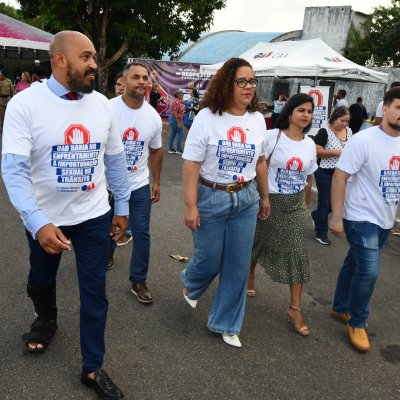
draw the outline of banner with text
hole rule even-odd
[[[149,72],[150,80],[149,86],[146,97],[147,99],[151,89],[151,85],[155,82],[159,84],[159,92],[163,99],[159,102],[158,111],[161,116],[168,116],[171,112],[172,106],[174,99],[173,93],[177,89],[183,91],[185,101],[190,95],[190,89],[188,86],[193,85],[199,92],[201,98],[211,78],[210,74],[200,73],[200,64],[166,61],[162,61],[142,59],[136,59],[130,58],[127,62],[139,62],[145,66]]]
[[[312,122],[312,126],[308,134],[312,136],[316,135],[319,129],[326,126],[328,122],[329,117],[328,113],[329,95],[330,86],[318,86],[314,87],[310,86],[300,86],[300,92],[307,94],[313,98],[314,102],[314,110]]]

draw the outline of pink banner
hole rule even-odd
[[[190,90],[188,86],[191,82],[194,86],[198,90],[201,98],[211,78],[210,74],[200,73],[200,64],[166,61],[162,61],[139,59],[129,59],[128,62],[139,62],[145,66],[149,72],[151,82],[147,93],[147,99],[151,89],[152,83],[157,82],[159,85],[159,92],[163,99],[159,102],[158,111],[161,116],[167,116],[170,114],[173,101],[174,100],[173,93],[176,89],[183,91],[184,95],[184,100],[189,97]]]

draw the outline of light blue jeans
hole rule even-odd
[[[199,183],[198,188],[198,207],[201,219],[200,226],[197,231],[193,231],[194,249],[194,254],[185,270],[181,274],[182,283],[189,291],[189,298],[198,299],[206,290],[219,273],[219,282],[213,298],[208,320],[208,327],[211,331],[219,333],[239,334],[244,317],[248,271],[257,217],[259,196],[254,183],[238,192],[231,193],[206,187]]]
[[[369,313],[369,302],[373,292],[375,283],[377,279],[380,267],[380,259],[381,251],[390,233],[390,229],[383,229],[374,223],[343,220],[346,237],[350,247],[339,274],[334,299],[333,310],[339,313],[348,313],[352,316],[348,322],[352,327],[359,328],[365,328]]]

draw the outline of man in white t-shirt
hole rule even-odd
[[[399,201],[400,187],[400,86],[386,92],[383,102],[383,119],[381,125],[364,130],[362,134],[353,136],[345,147],[337,164],[332,183],[332,215],[330,223],[330,230],[339,237],[344,229],[350,248],[339,274],[335,293],[332,316],[346,323],[351,344],[359,350],[365,352],[369,351],[370,344],[365,330],[369,313],[369,304],[380,267],[380,254],[393,226]]]
[[[125,90],[122,95],[110,100],[116,118],[121,139],[124,146],[128,170],[128,175],[131,193],[129,204],[129,224],[134,240],[130,265],[131,292],[137,297],[138,301],[144,304],[152,303],[153,299],[146,283],[149,266],[150,246],[150,216],[152,203],[157,203],[160,198],[160,178],[163,155],[161,134],[162,130],[162,122],[158,113],[144,100],[149,81],[148,71],[140,63],[131,63],[124,68],[123,73],[125,84]],[[152,176],[152,187],[150,191],[149,179],[150,171]]]
[[[373,126],[378,125],[382,122],[383,116],[383,109],[382,111],[383,104],[383,100],[381,100],[378,104],[375,114],[375,119],[374,117]],[[400,83],[399,81],[395,81],[391,84],[390,88],[396,87],[400,87]]]
[[[339,89],[336,95],[334,95],[334,108],[337,108],[342,106],[349,107],[347,100],[346,101],[345,97],[347,94],[346,90],[342,89],[340,91]]]
[[[29,332],[23,336],[26,351],[34,353],[44,353],[57,329],[56,280],[62,252],[71,250],[72,244],[75,252],[80,298],[80,337],[82,364],[81,382],[96,391],[102,398],[120,399],[124,396],[102,368],[105,350],[104,336],[108,306],[106,295],[106,275],[110,232],[119,240],[127,226],[129,191],[125,156],[109,101],[100,93],[93,91],[96,75],[95,50],[91,41],[82,32],[64,31],[55,35],[50,45],[50,57],[53,74],[49,80],[22,92],[10,101],[5,118],[2,153],[2,175],[11,201],[23,220],[30,249],[30,266],[27,291],[34,305],[36,317]],[[115,211],[112,219],[106,187],[106,179],[115,196]]]

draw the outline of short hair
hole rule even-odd
[[[180,97],[178,96],[184,93],[179,89],[175,89],[177,90],[175,90],[174,89],[173,96],[176,98]]]
[[[117,81],[121,78],[123,77],[123,73],[122,71],[120,72],[115,76],[114,83],[117,84]]]
[[[238,57],[234,57],[227,60],[217,72],[215,76],[211,80],[208,86],[202,102],[202,108],[207,107],[211,110],[212,113],[218,113],[220,115],[229,109],[232,103],[236,71],[242,67],[248,67],[252,69],[251,65],[248,61]],[[247,107],[247,111],[253,112],[258,110],[258,100],[256,92],[251,102]]]
[[[131,67],[135,66],[139,66],[143,68],[148,72],[147,68],[142,63],[135,61],[132,62],[127,64],[123,69],[123,75],[125,76],[127,72]]]
[[[357,99],[357,103],[360,102],[362,102],[362,100],[363,102],[362,97],[358,97]]]
[[[159,84],[156,82],[155,81],[152,85],[152,88],[153,90],[159,87]]]
[[[32,74],[34,74],[38,77],[41,78],[45,78],[47,77],[45,72],[42,66],[38,65],[35,65],[33,69]]]
[[[290,123],[290,117],[293,112],[293,110],[303,104],[308,103],[312,103],[312,111],[314,111],[314,105],[313,98],[307,94],[301,93],[297,93],[289,98],[286,104],[280,113],[276,121],[275,127],[282,130],[288,128]],[[311,129],[312,120],[309,125],[303,130],[303,134],[307,132]]]
[[[387,106],[390,106],[395,99],[400,99],[400,86],[396,87],[394,87],[390,89],[385,93],[383,101],[383,104]]]
[[[390,89],[396,87],[400,87],[400,81],[395,81],[390,85]]]
[[[343,99],[347,94],[346,90],[342,89],[341,89],[339,90],[338,91],[338,95],[343,96]]]
[[[346,115],[350,115],[350,112],[348,108],[344,106],[340,106],[340,107],[335,108],[330,117],[328,121],[329,123],[330,124]]]

